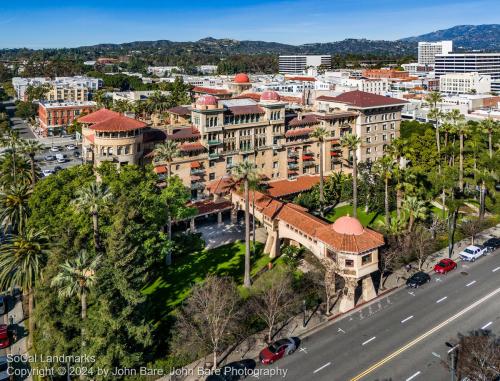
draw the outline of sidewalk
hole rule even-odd
[[[339,313],[339,303],[337,302],[332,309],[331,313],[328,317],[317,311],[306,311],[306,326],[303,325],[304,315],[300,314],[291,319],[280,331],[277,337],[284,337],[297,336],[302,339],[323,328],[330,324],[355,312],[358,308],[362,308],[379,301],[378,297],[368,302],[359,304],[354,309],[342,314]],[[250,337],[235,347],[229,355],[223,360],[219,366],[232,362],[244,359],[257,359],[260,351],[266,346],[264,339],[264,333],[260,332]],[[182,368],[185,374],[191,374],[188,376],[166,376],[159,379],[159,381],[203,381],[206,377],[197,376],[199,367],[204,368],[205,363],[213,361],[210,355]],[[400,287],[405,285],[406,280],[410,274],[404,267],[388,276],[384,284],[385,289],[377,294],[380,298],[390,293],[394,292]],[[424,264],[422,270],[431,273],[434,265],[439,259],[448,258],[448,247],[432,254]],[[475,241],[481,243],[493,236],[500,237],[500,224],[488,229],[477,235]],[[458,260],[458,255],[461,250],[470,244],[470,239],[467,238],[455,244],[452,259]],[[412,264],[415,273],[416,265]]]

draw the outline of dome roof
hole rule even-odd
[[[280,96],[276,91],[270,90],[265,90],[261,95],[260,101],[280,101]]]
[[[364,228],[357,218],[347,216],[342,216],[335,221],[332,226],[333,230],[340,234],[351,235],[360,235],[364,233]]]
[[[200,96],[196,101],[197,106],[198,105],[209,106],[217,106],[218,104],[218,99],[215,97],[211,95],[206,95],[208,94]]]
[[[243,73],[238,73],[234,78],[234,83],[241,83],[239,84],[249,83],[250,81],[250,80],[247,74]]]

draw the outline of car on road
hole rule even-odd
[[[10,380],[11,377],[10,376],[8,369],[9,365],[8,363],[8,359],[6,355],[2,355],[1,357],[0,355],[0,381],[3,381]]]
[[[271,364],[285,356],[293,353],[297,349],[297,345],[295,341],[291,338],[285,338],[277,341],[273,343],[261,351],[259,355],[259,359],[262,364]]]
[[[54,168],[54,172],[57,172],[63,169],[61,166],[55,166]]]
[[[434,270],[436,273],[445,274],[457,268],[457,263],[450,259],[442,259],[434,266]]]
[[[69,150],[76,150],[77,148],[77,146],[73,144],[68,144],[67,146],[66,144],[66,149]]]
[[[468,261],[473,262],[477,259],[486,254],[487,254],[487,250],[486,247],[482,247],[470,245],[471,246],[466,247],[463,251],[459,253],[459,256],[462,261]]]
[[[0,295],[0,315],[2,315],[6,313],[7,307],[6,305],[7,303],[6,297],[2,295]]]
[[[485,247],[488,252],[491,252],[495,250],[500,247],[500,238],[499,238],[494,237],[489,239],[483,243],[483,247]]]
[[[75,158],[79,158],[80,156],[80,152],[79,151],[75,151],[74,150],[73,155]]]
[[[65,163],[67,160],[67,156],[63,154],[59,153],[55,155],[58,163]]]
[[[51,152],[58,152],[60,151],[60,147],[56,146],[52,146],[50,149]]]
[[[430,282],[431,278],[429,274],[428,274],[424,272],[421,271],[417,272],[407,279],[406,283],[407,287],[417,288],[426,283]]]
[[[216,370],[211,374],[207,377],[205,381],[235,381],[245,379],[256,366],[256,362],[251,359],[245,359],[230,363],[221,368]]]
[[[44,177],[47,177],[55,173],[54,170],[50,169],[46,169],[42,170],[42,173]]]
[[[8,332],[8,326],[5,324],[0,324],[0,349],[7,348],[10,344],[10,342]]]
[[[56,159],[54,155],[47,155],[44,157],[45,161],[54,161]]]

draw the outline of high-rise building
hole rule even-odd
[[[308,67],[312,67],[317,68],[321,67],[325,69],[331,69],[331,55],[279,55],[279,72],[282,74],[302,74],[306,72]]]
[[[467,94],[472,93],[483,94],[491,92],[491,75],[482,75],[476,72],[471,73],[452,73],[441,75],[439,82],[440,84],[440,90],[442,93],[453,94]]]
[[[483,75],[487,75],[491,76],[491,91],[500,91],[500,53],[449,53],[449,54],[436,55],[435,68],[435,73],[437,78],[439,78],[443,75],[451,73],[467,73],[476,72]]]
[[[434,64],[435,60],[435,56],[441,54],[446,54],[452,52],[453,48],[453,41],[440,41],[436,42],[418,42],[418,64],[425,65]]]

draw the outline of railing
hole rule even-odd
[[[299,155],[299,153],[297,152],[288,152],[287,156],[290,158],[298,157]]]
[[[196,190],[201,190],[205,189],[205,184],[200,182],[196,182],[191,184],[191,189]]]
[[[219,158],[220,156],[220,154],[218,153],[209,153],[208,157],[209,157],[210,160],[214,160]]]
[[[191,169],[191,172],[189,172],[193,175],[203,174],[205,173],[205,169],[201,168],[197,168],[199,169]]]
[[[222,144],[222,142],[217,140],[209,140],[208,143],[209,146],[213,146]]]
[[[311,167],[316,165],[314,161],[304,161],[303,164],[304,167]]]
[[[295,163],[288,163],[288,168],[291,169],[298,169],[299,167],[299,165]]]

